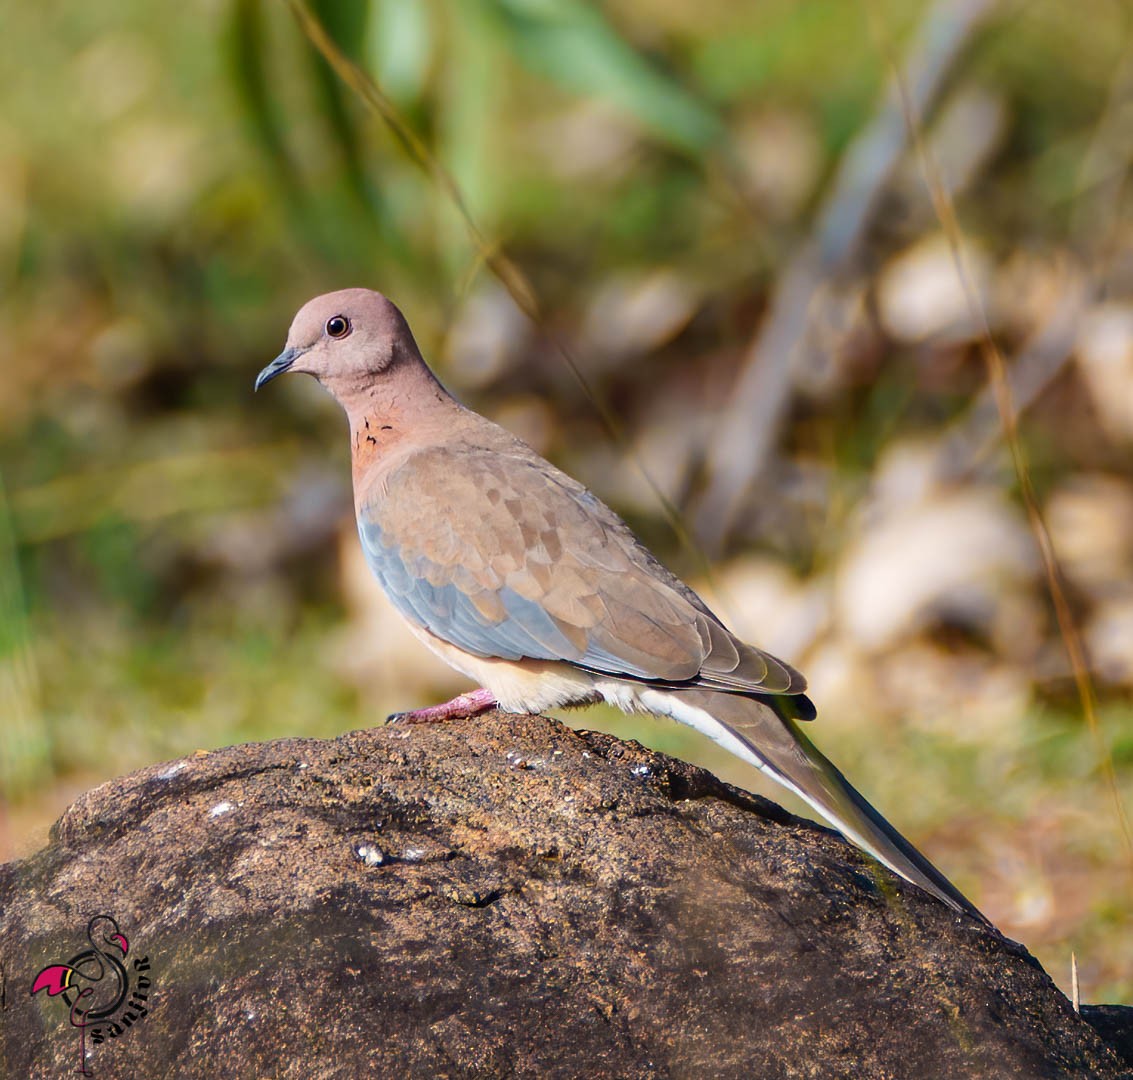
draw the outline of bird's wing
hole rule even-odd
[[[380,492],[360,504],[358,522],[363,548],[373,571],[400,612],[441,639],[475,656],[516,660],[523,658],[570,661],[595,672],[673,686],[703,686],[738,693],[802,695],[806,682],[790,666],[734,638],[691,590],[660,565],[609,507],[519,442],[501,448],[462,444],[429,448],[415,453],[390,473]]]

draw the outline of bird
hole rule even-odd
[[[442,704],[399,715],[402,720],[424,722],[471,716],[494,707],[521,714],[606,701],[627,712],[641,711],[683,722],[793,792],[849,840],[891,870],[951,908],[992,926],[979,909],[863,797],[809,739],[800,726],[817,715],[803,677],[791,665],[737,638],[690,587],[668,570],[604,502],[513,434],[456,401],[427,366],[401,310],[381,293],[356,287],[318,296],[301,307],[291,324],[284,349],[255,379],[255,391],[285,372],[313,375],[345,411],[350,430],[354,500],[359,536],[367,564],[416,638],[480,687]]]

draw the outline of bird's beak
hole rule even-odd
[[[266,383],[289,370],[304,350],[292,347],[287,348],[259,373],[255,381],[254,390],[258,391]]]

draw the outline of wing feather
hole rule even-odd
[[[695,593],[657,562],[616,515],[595,496],[498,428],[485,445],[461,443],[420,450],[392,471],[378,498],[359,507],[359,531],[367,561],[392,601],[404,615],[438,637],[474,655],[507,659],[566,660],[603,674],[673,686],[700,686],[740,694],[803,694],[806,682],[790,666],[734,638]]]

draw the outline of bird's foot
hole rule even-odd
[[[445,703],[410,711],[391,714],[387,719],[388,724],[429,723],[471,717],[496,706],[497,702],[493,694],[488,690],[482,688],[460,695]]]

